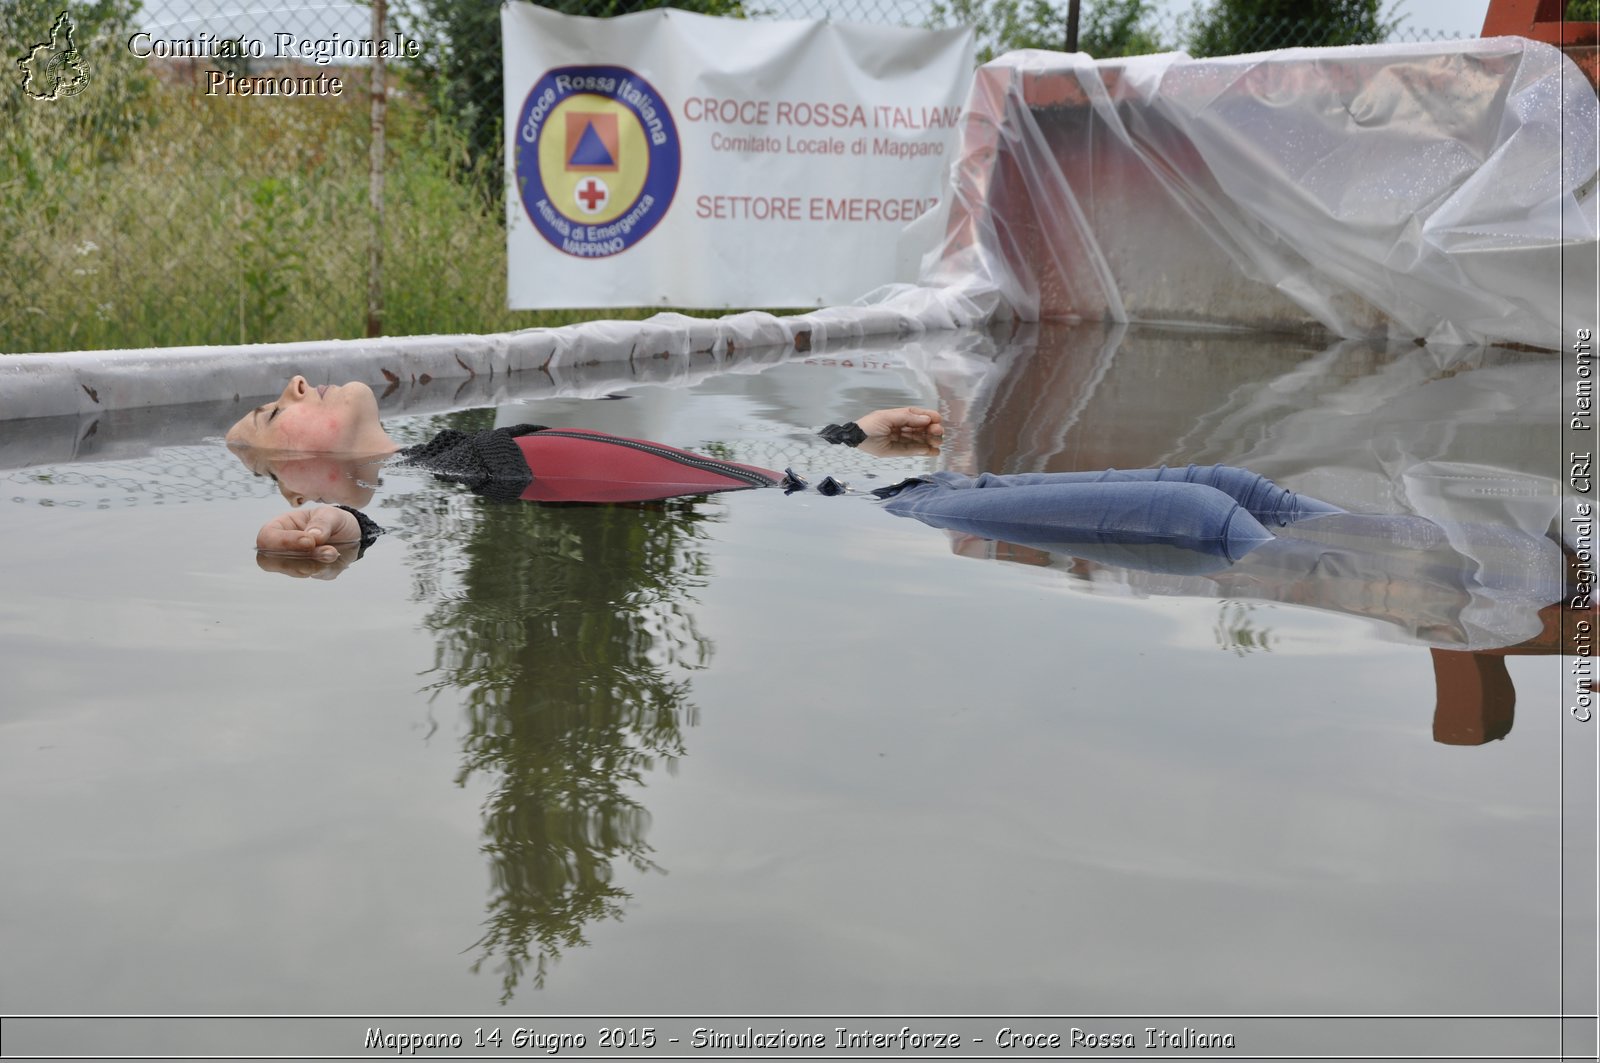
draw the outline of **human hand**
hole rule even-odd
[[[272,519],[262,526],[257,535],[256,548],[263,561],[273,558],[321,564],[332,564],[341,560],[342,548],[347,548],[352,560],[361,540],[360,524],[352,514],[336,507],[322,506],[316,508],[291,510]],[[270,568],[275,571],[286,571],[282,568]]]
[[[934,410],[910,406],[875,411],[857,419],[856,423],[869,439],[884,437],[924,439],[943,435],[944,430],[940,413]]]

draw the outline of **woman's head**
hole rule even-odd
[[[376,397],[368,386],[357,381],[340,386],[325,385],[312,387],[303,376],[294,376],[277,399],[252,410],[231,427],[226,438],[230,446],[255,448],[263,451],[363,455],[390,453],[398,448],[383,429],[379,419]]]

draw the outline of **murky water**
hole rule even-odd
[[[0,438],[0,684],[0,929],[0,996],[8,1013],[671,1013],[1558,1013],[1561,1003],[1563,840],[1568,893],[1592,889],[1593,829],[1570,757],[1563,839],[1563,695],[1558,609],[1535,599],[1562,574],[1469,536],[1422,550],[1362,543],[1297,569],[1254,561],[1206,575],[966,540],[885,513],[867,498],[756,491],[630,507],[495,505],[411,471],[390,469],[368,510],[391,532],[335,580],[298,580],[258,569],[253,531],[285,503],[214,440],[233,412],[209,409],[126,427],[51,424]],[[1544,540],[1560,505],[1559,361],[1534,354],[1391,352],[1261,336],[1099,331],[938,338],[868,351],[737,363],[734,369],[553,383],[500,410],[404,414],[403,434],[522,421],[603,428],[873,487],[925,469],[1024,471],[1229,461],[1363,513],[1410,514]],[[814,427],[888,405],[938,402],[954,427],[939,458],[872,458],[815,440]],[[1594,937],[1582,907],[1566,912],[1568,940]]]

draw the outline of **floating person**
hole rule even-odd
[[[1550,652],[1548,634],[1567,598],[1567,562],[1556,542],[1494,525],[1442,525],[1417,516],[1359,514],[1289,491],[1246,469],[1215,465],[1087,472],[964,475],[940,470],[871,491],[889,511],[952,532],[958,553],[971,554],[974,543],[990,544],[987,554],[1043,564],[1056,555],[1126,573],[1143,593],[1213,596],[1317,606],[1394,625],[1433,648],[1439,678],[1438,741],[1474,745],[1506,736],[1514,702],[1500,653]],[[289,575],[334,578],[376,540],[382,530],[359,509],[371,501],[377,468],[394,460],[421,468],[494,499],[554,502],[637,502],[759,487],[811,490],[799,475],[724,460],[658,443],[587,430],[521,425],[469,433],[447,430],[423,445],[403,449],[382,427],[375,396],[365,384],[314,387],[296,375],[276,400],[253,410],[229,429],[227,441],[254,472],[270,474],[294,509],[263,524],[256,540],[260,567]],[[822,438],[878,455],[937,455],[945,427],[938,411],[910,406],[874,411],[855,422],[823,428]],[[828,476],[815,487],[828,495],[847,489]]]
[[[760,487],[780,487],[789,492],[810,489],[799,475],[723,460],[658,443],[587,430],[521,425],[467,433],[449,429],[419,447],[402,448],[382,427],[375,395],[364,383],[314,386],[296,375],[276,400],[246,413],[229,431],[226,439],[254,469],[271,472],[292,501],[331,500],[335,505],[290,510],[263,525],[255,541],[261,554],[331,564],[341,560],[341,547],[365,550],[381,531],[358,507],[371,497],[337,498],[327,493],[351,481],[347,465],[398,460],[459,482],[492,499],[552,502],[633,502]],[[947,471],[915,476],[873,492],[891,511],[932,525],[1011,541],[1156,546],[1230,563],[1275,537],[1268,528],[1341,511],[1337,507],[1296,495],[1249,471],[1224,465],[1125,471],[965,476]],[[822,429],[822,438],[879,453],[935,453],[945,426],[936,410],[910,406],[874,411],[855,421]],[[823,494],[841,493],[846,487],[829,476],[815,486]],[[329,467],[327,457],[343,457],[344,463]]]

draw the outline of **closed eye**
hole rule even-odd
[[[267,422],[269,425],[280,411],[280,407],[275,406],[269,415]]]

